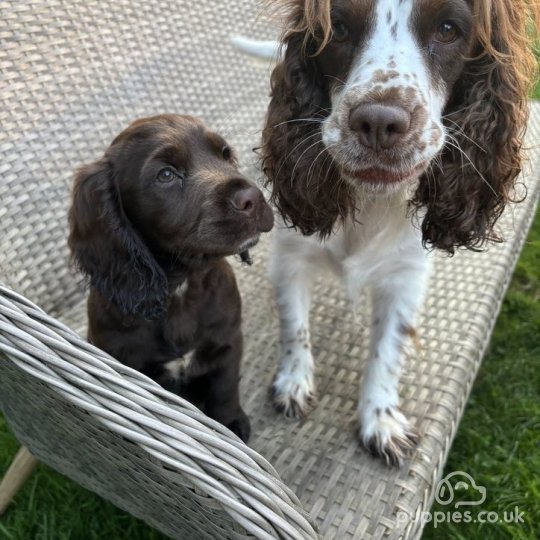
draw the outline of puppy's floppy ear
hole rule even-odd
[[[321,139],[321,123],[329,113],[330,101],[327,79],[320,75],[315,58],[328,38],[330,9],[328,0],[318,3],[311,0],[307,2],[294,1],[289,15],[288,30],[283,39],[286,50],[284,57],[274,70],[271,77],[272,96],[263,133],[262,155],[264,172],[272,189],[271,199],[285,219],[304,234],[318,233],[324,237],[331,233],[336,222],[350,213],[353,199],[350,195],[348,185],[342,180],[338,170]]]
[[[164,310],[167,291],[167,281],[163,271],[129,221],[124,213],[110,163],[106,158],[81,168],[76,176],[73,192],[73,199],[69,214],[70,233],[68,242],[72,255],[72,260],[77,268],[88,277],[89,283],[127,315],[136,315],[148,319],[157,317]]]
[[[426,212],[422,227],[424,243],[453,253],[456,247],[479,248],[487,241],[500,241],[493,229],[507,202],[512,200],[514,184],[521,168],[521,156],[522,138],[527,118],[527,98],[534,67],[527,30],[527,4],[522,0],[475,0],[473,5],[476,24],[475,35],[476,44],[461,76],[453,91],[445,113],[445,123],[449,136],[449,140],[442,154],[440,164],[435,164],[432,170],[423,177],[413,202],[417,209],[424,208]]]

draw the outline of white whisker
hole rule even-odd
[[[312,148],[319,144],[321,144],[321,140],[317,140],[302,152],[298,158],[295,164],[291,173],[290,180],[291,178],[291,183],[293,182],[294,176],[295,171],[303,155],[307,152]]]
[[[451,140],[446,143],[457,150],[461,153],[462,157],[465,157],[469,162],[472,167],[485,184],[486,184],[496,197],[498,197],[497,193],[477,168],[471,159],[467,154],[460,146],[458,141],[454,137],[450,136],[449,137]],[[464,168],[463,159],[462,161],[463,168]]]
[[[276,178],[279,177],[279,174],[289,158],[302,144],[308,141],[314,137],[321,135],[321,131],[318,130],[302,139],[293,147],[282,160],[279,168],[275,175]],[[292,183],[292,177],[291,180]]]
[[[482,152],[487,153],[486,149],[481,146],[475,141],[464,133],[463,131],[457,123],[447,118],[448,121],[453,122],[451,123],[455,125],[455,127],[447,126],[446,125],[447,129],[452,130],[453,133],[458,133],[479,148]]]
[[[300,122],[313,123],[322,124],[324,121],[324,117],[323,119],[309,118],[304,118],[300,119],[294,119],[286,121],[281,122],[272,126],[272,128],[276,128],[283,125],[296,122]]]

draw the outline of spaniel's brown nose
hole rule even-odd
[[[349,121],[349,125],[352,130],[357,133],[360,143],[369,148],[374,150],[387,149],[394,147],[403,136],[409,132],[411,118],[409,113],[404,109],[400,107],[391,105],[372,103],[365,103],[357,106],[350,112]]]
[[[251,217],[258,211],[258,207],[262,204],[264,204],[264,199],[259,189],[253,186],[240,189],[234,193],[231,199],[231,202],[234,209]]]
[[[230,203],[235,210],[244,216],[255,221],[257,228],[260,232],[267,232],[271,230],[273,226],[273,211],[265,200],[261,191],[255,185],[241,188],[234,192],[230,199]]]

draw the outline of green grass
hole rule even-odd
[[[487,488],[487,500],[481,507],[481,511],[495,511],[501,515],[517,506],[524,512],[525,523],[520,525],[486,524],[446,524],[435,529],[432,524],[425,528],[424,540],[439,539],[540,539],[540,296],[540,212],[536,218],[519,262],[501,311],[491,343],[490,351],[485,358],[474,387],[445,469],[445,475],[453,471],[465,471],[473,477],[477,484]],[[447,507],[435,504],[433,511],[448,511]]]
[[[533,99],[540,99],[540,82],[538,82],[533,90],[532,95]],[[537,60],[540,61],[540,42],[537,42],[535,48],[535,55]]]
[[[162,540],[164,536],[97,496],[89,492],[45,466],[39,465],[37,470],[18,495],[7,512],[0,520],[0,540]],[[9,432],[0,414],[0,478],[7,468],[19,445]]]

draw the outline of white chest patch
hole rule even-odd
[[[191,362],[191,355],[187,355],[186,357],[181,357],[171,361],[165,364],[164,367],[171,377],[175,381],[179,380],[182,376],[188,369]]]

